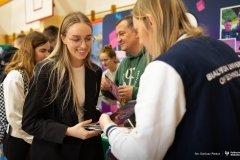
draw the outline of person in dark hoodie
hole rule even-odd
[[[18,49],[12,46],[7,47],[5,50],[4,49],[1,57],[0,72],[0,83],[2,83],[6,76],[5,70],[5,66],[8,64],[15,53]]]

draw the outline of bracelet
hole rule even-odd
[[[109,126],[106,131],[106,136],[109,137],[110,134],[113,130],[117,128],[113,128],[113,127],[118,127],[117,125],[111,125],[111,126]],[[113,128],[113,129],[112,128]],[[112,130],[111,130],[112,129]],[[111,130],[111,131],[110,130]],[[109,132],[110,131],[110,132]]]

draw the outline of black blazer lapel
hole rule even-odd
[[[92,113],[96,111],[92,110],[95,109],[95,99],[97,92],[97,85],[96,78],[97,80],[96,74],[95,72],[86,67],[85,72],[85,101],[84,110],[85,108],[84,115],[84,120],[87,120],[92,118],[93,117]]]
[[[75,125],[76,124],[80,123],[78,121],[78,117],[76,112],[72,101],[73,97],[72,95],[69,103],[70,104],[68,105],[72,107],[69,107],[68,108],[69,113],[73,113],[71,114],[74,120]]]

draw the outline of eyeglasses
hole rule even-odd
[[[73,45],[76,46],[81,46],[83,41],[85,41],[85,43],[87,46],[91,46],[95,40],[95,39],[92,35],[92,37],[87,38],[83,40],[84,39],[78,38],[73,38],[73,39],[66,37],[70,40],[71,40]]]

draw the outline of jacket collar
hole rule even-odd
[[[126,52],[126,57],[131,59],[132,58],[136,58],[143,55],[145,52],[146,54],[146,50],[144,46],[142,48],[136,56],[131,55],[130,53]]]

